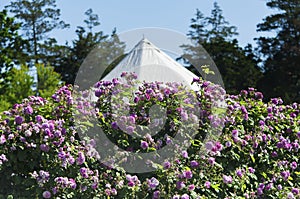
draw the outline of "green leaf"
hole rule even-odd
[[[196,139],[191,141],[192,146],[199,147],[201,143],[201,141]]]
[[[241,188],[242,190],[243,193],[246,189],[246,184],[243,184]]]
[[[253,163],[255,163],[255,159],[253,155],[251,154],[250,156]]]
[[[211,184],[211,187],[217,192],[219,192],[219,188],[220,184]]]
[[[264,172],[262,172],[261,175],[265,178],[267,178],[267,174]]]
[[[187,166],[186,165],[183,169],[188,171],[192,170]]]
[[[152,147],[149,147],[147,151],[149,152],[156,151],[156,148]]]

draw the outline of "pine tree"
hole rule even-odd
[[[79,26],[76,31],[77,35],[77,39],[73,40],[72,46],[68,46],[68,52],[63,59],[61,64],[55,68],[55,71],[61,74],[62,80],[68,84],[74,84],[79,71],[81,77],[79,78],[84,79],[91,83],[86,83],[87,87],[99,80],[105,69],[110,64],[109,61],[123,54],[125,46],[118,38],[114,30],[111,36],[107,35],[103,31],[93,32],[93,28],[100,25],[100,23],[98,20],[98,15],[93,13],[94,12],[90,9],[84,13],[88,19],[84,20],[86,27]],[[90,66],[88,72],[84,69],[79,70],[80,68],[84,61],[89,62]]]
[[[57,28],[66,28],[70,26],[60,19],[60,10],[56,8],[55,0],[14,0],[6,7],[14,16],[22,25],[21,27],[24,34],[23,37],[27,39],[30,43],[28,51],[31,55],[31,60],[36,63],[41,62],[47,62],[47,60],[42,60],[43,56],[41,50],[43,47],[43,42],[47,39],[47,35],[53,30]]]
[[[0,85],[4,86],[6,77],[8,72],[11,70],[14,65],[25,63],[26,59],[26,55],[23,50],[27,43],[21,37],[18,32],[19,29],[21,24],[16,23],[14,19],[14,18],[9,17],[7,16],[7,12],[8,11],[4,10],[0,12]],[[2,93],[3,89],[0,90],[0,96]]]
[[[275,32],[275,37],[261,37],[257,38],[259,47],[258,50],[265,59],[263,63],[264,77],[259,83],[259,88],[265,93],[268,98],[277,97],[282,97],[286,103],[290,103],[294,101],[300,102],[300,0],[268,0],[267,6],[272,9],[277,9],[278,13],[270,15],[263,19],[263,22],[257,25],[259,32]]]
[[[100,25],[99,18],[97,14],[94,14],[92,9],[91,8],[89,9],[85,12],[85,14],[88,18],[84,20],[84,23],[86,23],[87,27],[91,33],[92,31],[93,33],[93,28]]]
[[[201,43],[207,40],[207,29],[206,29],[208,25],[207,20],[207,19],[202,12],[198,9],[196,9],[196,15],[195,13],[196,17],[191,19],[191,23],[190,27],[191,29],[187,35],[191,40],[196,41],[198,42],[196,43]]]
[[[211,16],[207,17],[206,19],[209,26],[209,30],[207,30],[207,32],[206,36],[208,40],[220,39],[221,38],[227,40],[225,41],[230,41],[234,36],[238,35],[237,30],[238,29],[234,26],[229,26],[229,22],[225,20],[225,19],[222,12],[223,12],[219,5],[218,6],[217,2],[214,2],[214,6],[211,12]]]
[[[238,42],[234,36],[238,35],[236,27],[230,26],[223,16],[222,10],[215,1],[214,6],[209,17],[205,17],[198,9],[196,13],[196,17],[191,20],[190,31],[188,35],[193,42],[193,45],[185,45],[183,46],[185,53],[182,57],[196,67],[200,68],[201,65],[209,65],[212,71],[215,65],[220,73],[214,70],[214,74],[208,75],[208,80],[216,80],[213,82],[221,84],[218,80],[221,76],[223,80],[225,88],[228,93],[235,94],[239,93],[240,90],[256,85],[256,83],[261,76],[261,72],[258,66],[258,60],[252,51],[252,47],[248,46],[244,49],[239,46]],[[196,68],[189,67],[192,71],[197,73]]]

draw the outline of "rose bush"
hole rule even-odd
[[[300,180],[299,156],[300,122],[300,104],[284,105],[280,98],[273,99],[267,103],[263,103],[263,94],[250,87],[235,96],[224,95],[224,90],[218,86],[201,79],[194,79],[193,83],[199,85],[199,91],[192,92],[177,84],[141,83],[137,86],[134,74],[125,74],[119,79],[115,79],[111,82],[98,82],[93,89],[98,100],[95,104],[89,100],[89,91],[76,92],[72,86],[63,86],[48,100],[37,97],[31,97],[24,99],[22,104],[16,104],[11,110],[3,112],[0,119],[0,198],[183,198],[299,198]],[[105,164],[103,157],[106,152],[96,150],[101,143],[101,137],[88,134],[96,123],[92,122],[94,118],[109,140],[129,153],[143,153],[156,152],[172,143],[177,133],[186,138],[188,148],[181,147],[179,142],[175,157],[163,161],[160,165],[149,163],[148,167],[155,167],[155,171],[144,173],[129,173],[124,170],[121,163]],[[158,105],[162,108],[150,113],[152,105]],[[124,162],[130,164],[125,154],[118,156]],[[125,96],[130,100],[123,101],[126,105],[118,106]],[[151,135],[151,128],[158,130],[156,135]],[[159,117],[165,111],[167,116],[165,120]],[[122,92],[121,98],[113,97]],[[196,124],[196,130],[194,125],[190,126],[185,124]],[[222,102],[226,102],[226,107]]]

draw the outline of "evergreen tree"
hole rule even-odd
[[[190,36],[188,37],[194,41],[198,41],[195,43],[202,43],[207,40],[207,29],[206,29],[208,25],[207,20],[207,19],[202,12],[198,9],[196,9],[196,15],[195,13],[196,17],[191,19],[191,23],[190,27],[191,29],[187,35]]]
[[[264,77],[259,83],[258,87],[265,93],[268,98],[275,97],[282,97],[286,103],[290,103],[294,101],[300,102],[300,0],[267,0],[267,6],[272,9],[277,9],[278,13],[270,15],[263,19],[263,22],[257,25],[259,32],[275,32],[275,37],[260,37],[257,39],[259,47],[258,50],[265,59],[263,60]]]
[[[83,21],[86,23],[87,27],[88,28],[90,32],[92,32],[94,27],[99,26],[100,24],[98,15],[93,13],[93,11],[91,8],[89,9],[85,12],[85,14],[87,17],[88,18]]]
[[[78,74],[80,67],[84,61],[89,62],[90,66],[88,71],[79,71],[81,77],[87,80],[92,81],[98,81],[100,77],[92,77],[94,76],[100,75],[103,68],[109,65],[108,61],[112,60],[116,57],[118,57],[123,54],[124,50],[124,44],[120,42],[114,30],[111,36],[104,34],[104,31],[93,32],[93,28],[100,25],[100,23],[98,20],[98,15],[94,14],[92,10],[90,9],[84,13],[88,19],[84,20],[86,27],[79,26],[76,31],[77,35],[77,39],[72,42],[72,46],[68,46],[68,52],[63,59],[61,64],[54,69],[61,74],[62,80],[69,84],[74,84],[76,78]],[[92,86],[88,84],[86,85]]]
[[[21,27],[24,33],[23,37],[27,39],[30,43],[28,51],[31,55],[31,60],[37,63],[40,61],[44,62],[48,62],[42,59],[42,55],[41,48],[43,48],[43,42],[47,39],[47,35],[53,30],[57,28],[66,28],[70,26],[63,21],[60,21],[60,10],[56,8],[56,0],[15,0],[10,3],[6,8],[8,8],[10,12],[14,14],[15,18],[23,25]]]
[[[67,43],[64,45],[59,45],[55,38],[48,38],[48,39],[44,41],[44,43],[40,46],[40,50],[41,54],[39,55],[41,60],[43,60],[43,64],[46,65],[48,65],[54,68],[58,67],[61,63],[65,56],[69,53],[69,49]]]
[[[26,59],[26,56],[23,50],[24,46],[26,46],[26,41],[23,40],[19,34],[18,31],[20,27],[20,24],[16,23],[14,19],[14,18],[9,17],[7,16],[7,12],[8,11],[4,10],[0,12],[0,83],[3,87],[4,86],[6,77],[8,73],[8,71],[10,71],[14,65],[25,63]],[[3,93],[3,89],[0,90],[0,95],[4,94]]]
[[[198,9],[196,13],[196,17],[191,20],[190,30],[188,35],[193,42],[193,45],[185,45],[183,46],[185,53],[182,57],[196,67],[200,67],[202,65],[209,65],[213,71],[213,65],[216,65],[221,75],[227,92],[233,94],[239,93],[239,91],[251,86],[255,86],[261,75],[261,71],[258,67],[258,60],[252,51],[252,47],[249,45],[244,49],[239,46],[238,42],[234,37],[238,34],[235,26],[230,26],[223,16],[222,11],[215,1],[214,6],[209,17],[205,17]],[[209,75],[209,79],[219,79],[217,71],[214,71],[214,74]],[[192,71],[197,73],[196,68],[189,67]]]
[[[207,17],[206,19],[209,26],[209,29],[205,32],[207,32],[207,40],[221,39],[225,39],[227,41],[231,41],[231,40],[234,36],[238,35],[237,30],[238,29],[234,26],[229,26],[229,22],[225,20],[224,16],[223,15],[222,10],[218,4],[216,3],[218,2],[214,2],[214,7],[211,12],[211,16]]]

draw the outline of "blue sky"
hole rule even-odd
[[[61,44],[66,41],[70,41],[76,37],[75,30],[77,26],[83,26],[84,13],[87,9],[92,8],[94,12],[99,15],[101,25],[96,30],[102,30],[109,35],[115,26],[118,33],[136,28],[151,27],[155,27],[166,28],[180,32],[185,34],[189,31],[190,19],[194,17],[197,8],[202,11],[205,15],[209,15],[213,5],[214,0],[154,0],[150,1],[142,0],[93,0],[57,0],[57,4],[61,11],[61,18],[66,22],[71,24],[71,28],[64,30],[56,30],[48,36],[55,37]],[[256,25],[261,22],[264,17],[269,15],[274,12],[265,6],[266,0],[217,0],[227,21],[232,25],[237,26],[239,34],[237,38],[243,47],[248,43],[255,44],[253,39],[264,33],[256,33]],[[0,9],[5,5],[9,4],[10,0],[1,0]]]

